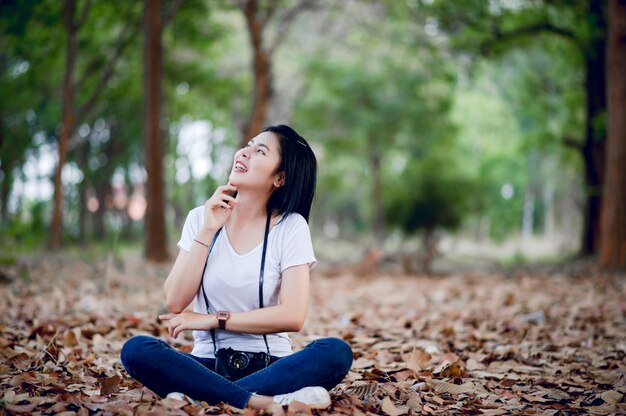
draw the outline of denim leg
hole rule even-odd
[[[351,367],[353,358],[352,351],[348,344],[337,338],[324,338],[312,342],[300,351],[280,359],[266,368],[241,379],[234,383],[247,391],[270,396],[292,392],[308,386],[321,386],[329,390],[341,382]]]
[[[145,336],[135,336],[127,341],[122,348],[121,357],[122,362],[127,371],[131,376],[163,398],[170,392],[181,392],[197,400],[203,400],[209,403],[214,404],[223,401],[239,408],[245,408],[252,393],[229,381],[203,365],[203,359],[179,352],[163,341],[156,338]]]

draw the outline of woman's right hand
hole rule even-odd
[[[205,202],[204,217],[204,223],[203,227],[212,233],[214,233],[223,226],[229,217],[237,201],[234,197],[227,193],[237,191],[237,187],[229,183],[218,187],[210,198]]]

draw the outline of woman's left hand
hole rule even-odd
[[[179,314],[169,314],[159,315],[159,319],[166,321],[169,321],[168,326],[169,335],[175,339],[181,331],[188,330],[207,330],[211,329],[211,318],[214,316],[203,313],[198,313],[186,311]]]

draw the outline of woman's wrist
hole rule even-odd
[[[216,232],[204,227],[202,227],[196,235],[194,239],[204,246],[209,247],[210,243],[212,239]]]
[[[210,330],[217,329],[219,324],[219,323],[215,314],[208,314],[207,317],[207,328],[205,329]]]

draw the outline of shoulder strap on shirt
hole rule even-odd
[[[271,216],[268,212],[265,227],[261,261],[259,276],[259,308],[264,308],[263,295],[264,272],[267,246],[269,231]],[[206,259],[201,278],[200,286],[204,298],[207,314],[211,313],[210,305],[204,287],[203,280],[210,254],[217,239],[222,229],[220,228],[215,234],[209,248],[209,252]],[[216,344],[215,329],[211,329],[210,331],[214,348],[214,355],[217,349]],[[270,355],[270,351],[267,339],[266,334],[263,334],[264,341],[267,349],[267,354]]]

